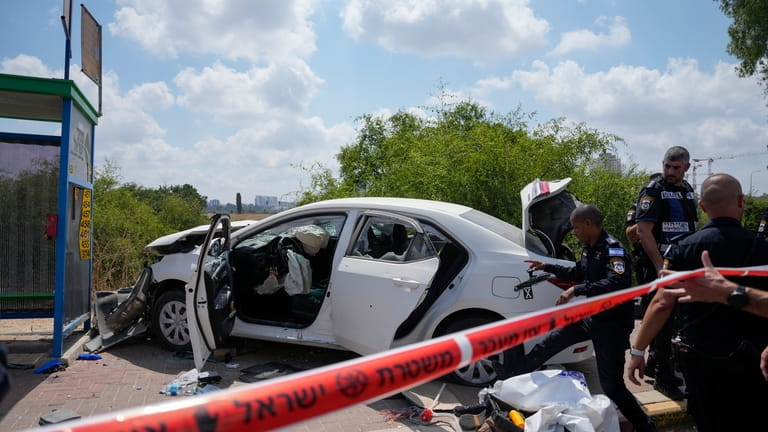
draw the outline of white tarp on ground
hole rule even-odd
[[[567,427],[570,432],[619,432],[618,414],[614,405],[606,395],[591,395],[582,372],[557,370],[543,370],[517,376],[495,382],[493,387],[481,390],[479,396],[482,402],[489,393],[521,411],[536,412],[525,419],[525,432],[562,432]]]

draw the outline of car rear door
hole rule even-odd
[[[211,353],[217,348],[217,344],[225,338],[232,327],[233,317],[231,313],[232,272],[228,261],[230,246],[230,220],[228,215],[217,214],[213,216],[209,229],[202,244],[196,267],[186,289],[186,300],[187,320],[196,368],[200,371]]]
[[[385,212],[367,212],[356,228],[351,245],[347,249],[334,275],[331,294],[332,310],[332,327],[337,342],[346,348],[362,354],[368,354],[385,350],[391,346],[397,328],[423,299],[438,269],[439,259],[434,247],[420,224],[412,218]],[[397,233],[406,233],[405,237]]]

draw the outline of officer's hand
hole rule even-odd
[[[637,225],[635,224],[631,226],[626,228],[625,233],[628,240],[632,243],[634,243],[640,241],[640,237],[637,233]]]
[[[544,270],[546,263],[543,262],[538,260],[524,260],[524,262],[530,263],[529,270]]]
[[[768,347],[766,347],[762,353],[761,356],[760,367],[763,375],[767,382],[768,380]]]
[[[641,381],[644,377],[645,363],[645,358],[641,356],[630,355],[630,359],[627,366],[627,373],[629,380],[633,383],[637,385],[642,385]]]
[[[564,304],[570,301],[575,295],[575,291],[574,287],[570,287],[561,294],[558,298],[555,305],[559,305]]]

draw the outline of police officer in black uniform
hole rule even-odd
[[[662,178],[650,181],[639,194],[635,218],[637,222],[637,232],[642,248],[642,257],[638,261],[637,282],[641,284],[654,280],[663,266],[662,252],[667,250],[674,237],[695,231],[695,225],[698,220],[694,190],[684,179],[684,175],[690,166],[690,154],[684,147],[674,146],[667,150],[664,157]],[[674,365],[672,360],[671,341],[674,325],[672,319],[668,321],[651,345],[649,355],[647,375],[655,378],[654,388],[674,400],[681,400],[685,396],[678,387],[683,383],[674,375]],[[646,310],[649,299],[646,295],[642,309]]]
[[[656,279],[657,275],[653,269],[653,264],[645,253],[637,233],[637,223],[636,219],[637,207],[637,199],[632,204],[627,214],[625,222],[626,230],[625,234],[632,246],[632,257],[634,261],[635,276],[638,283],[646,283],[652,280]],[[648,178],[649,183],[663,180],[662,173],[653,173]],[[648,306],[646,301],[643,307]]]
[[[626,350],[629,346],[629,337],[634,325],[631,302],[627,302],[549,333],[542,342],[536,345],[529,354],[511,364],[509,370],[514,375],[528,373],[537,369],[547,360],[570,345],[592,339],[595,348],[598,376],[604,392],[617,406],[622,413],[633,425],[636,431],[656,431],[655,425],[642,409],[633,395],[626,387],[623,377],[623,369]],[[592,205],[582,205],[573,210],[570,219],[574,234],[584,245],[580,262],[571,268],[535,260],[525,260],[530,263],[530,269],[550,272],[561,279],[580,283],[563,292],[555,304],[565,304],[577,295],[590,297],[615,291],[631,286],[631,269],[628,255],[622,244],[602,228],[603,216],[599,209]]]
[[[766,208],[765,208],[759,224],[758,227],[757,231],[760,237],[766,237],[766,231],[768,231],[768,207]]]
[[[749,301],[744,289],[737,287],[728,297],[728,304],[696,302],[678,303],[675,296],[662,290],[657,292],[635,337],[628,370],[630,380],[637,383],[636,372],[642,379],[643,351],[659,326],[659,322],[676,310],[679,330],[676,340],[678,362],[685,379],[688,396],[687,410],[693,417],[699,431],[738,431],[765,430],[764,412],[768,404],[768,385],[760,370],[760,353],[768,344],[768,319],[741,310]],[[768,242],[741,226],[740,220],[744,209],[744,198],[739,181],[727,174],[717,174],[708,178],[702,185],[701,207],[711,219],[700,231],[681,237],[667,254],[672,270],[692,270],[702,267],[701,254],[707,249],[713,265],[720,267],[739,267],[768,264]],[[768,288],[767,278],[743,278],[736,282],[758,289]]]

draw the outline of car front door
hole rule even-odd
[[[337,342],[346,348],[362,354],[368,354],[385,350],[390,347],[397,328],[423,299],[438,269],[439,259],[432,244],[419,223],[411,218],[385,212],[368,212],[360,221],[353,236],[353,242],[347,249],[334,276],[331,294],[332,308],[332,326]]]
[[[233,317],[231,312],[232,272],[228,261],[230,246],[230,220],[228,215],[217,214],[213,216],[208,232],[201,247],[196,268],[186,287],[186,299],[187,321],[196,369],[200,371],[210,355],[232,328]]]

